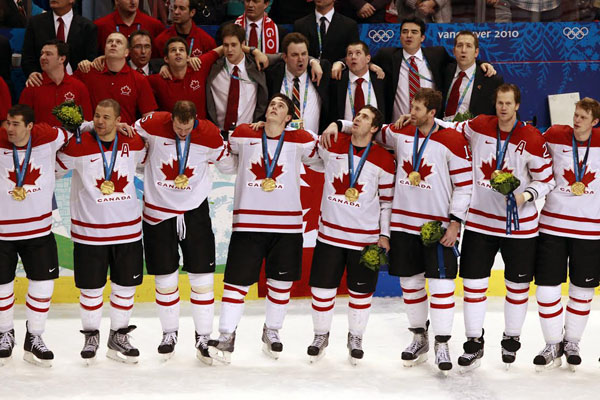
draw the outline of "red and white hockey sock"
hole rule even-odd
[[[561,285],[555,286],[538,286],[536,290],[536,295],[541,326],[544,337],[545,343],[550,344],[555,344],[560,343],[563,339],[563,309],[561,301]]]
[[[14,280],[8,283],[0,285],[0,332],[6,332],[14,328],[14,304],[15,300],[14,291]]]
[[[111,330],[118,330],[129,326],[129,321],[131,316],[134,303],[134,298],[136,287],[134,286],[127,287],[118,285],[111,281],[110,310]]]
[[[163,332],[173,332],[178,331],[179,327],[180,303],[179,289],[178,288],[179,272],[176,271],[170,274],[160,275],[155,275],[155,288],[156,302],[158,309],[158,313]]]
[[[594,294],[594,288],[584,288],[576,286],[570,283],[569,290],[569,300],[566,307],[565,324],[565,340],[577,343],[581,340],[582,335],[585,328],[590,314],[591,304]]]
[[[464,295],[464,313],[465,333],[467,338],[477,338],[481,337],[486,310],[487,298],[486,294],[488,287],[489,278],[474,279],[463,279]]]
[[[363,336],[369,318],[373,293],[360,293],[349,290],[350,300],[349,298],[348,322],[349,332],[354,335]]]
[[[268,290],[266,300],[266,311],[265,324],[267,328],[279,330],[282,327],[290,297],[290,294],[293,282],[276,280],[272,279],[267,279],[267,288]]]
[[[96,289],[80,289],[80,313],[83,330],[88,331],[99,330],[102,316],[103,298],[103,293],[104,287]]]
[[[331,328],[337,288],[330,289],[311,287],[312,301],[312,314],[314,333],[317,334],[325,334],[329,332]]]
[[[191,287],[190,299],[192,314],[196,332],[201,335],[209,335],[212,333],[214,314],[214,273],[204,273],[200,274],[194,273],[188,273],[188,277]]]
[[[505,330],[506,335],[511,336],[520,336],[525,318],[527,314],[530,282],[522,283],[516,283],[505,279],[505,283],[507,291],[504,306]]]
[[[244,286],[225,283],[224,288],[221,307],[221,312],[219,324],[219,333],[232,333],[236,330],[244,310],[244,299],[249,290],[250,286]]]
[[[440,336],[438,335],[448,336],[452,334],[452,330],[455,304],[454,298],[455,282],[451,279],[429,279],[430,305],[430,311],[431,325],[434,336]]]
[[[406,313],[408,318],[410,328],[425,328],[428,315],[428,309],[427,294],[425,290],[425,277],[423,273],[409,277],[400,277],[400,281]]]
[[[29,285],[26,300],[26,314],[28,330],[31,334],[41,335],[44,331],[54,286],[54,280],[49,280],[39,281],[29,280]]]

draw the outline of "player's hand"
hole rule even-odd
[[[99,56],[92,62],[92,66],[98,71],[100,72],[104,69],[105,63],[105,56]]]
[[[369,70],[375,73],[378,79],[384,79],[385,77],[385,73],[382,68],[375,64],[371,63],[369,65]]]
[[[172,80],[173,78],[169,69],[167,65],[166,64],[162,66],[159,72],[160,75],[163,79]]]
[[[335,63],[334,61],[331,71],[331,77],[336,80],[340,80],[341,78],[342,73],[343,69],[343,63],[340,61],[336,61]]]
[[[198,71],[201,69],[202,62],[201,62],[200,58],[196,57],[189,57],[187,63],[188,61],[188,64],[193,70],[197,72]]]
[[[259,71],[263,71],[265,69],[269,66],[269,62],[268,58],[264,53],[257,49],[256,49],[253,54]]]
[[[317,86],[319,86],[323,73],[322,67],[317,59],[313,59],[310,63],[311,67],[311,78],[312,82],[315,82]]]
[[[332,144],[332,143],[337,141],[338,133],[338,128],[336,123],[334,122],[329,125],[322,133],[320,137],[320,144],[326,149],[330,148]],[[333,142],[331,139],[332,135],[333,137]]]
[[[253,130],[257,131],[261,129],[265,126],[265,122],[263,121],[257,121],[259,122],[251,123],[250,126]]]
[[[440,240],[440,244],[446,247],[451,247],[455,245],[461,225],[458,221],[451,221],[444,235]]]
[[[421,2],[418,6],[419,11],[426,15],[430,15],[434,13],[436,4],[434,0],[426,0]]]
[[[488,63],[482,63],[481,66],[482,71],[484,72],[486,77],[490,77],[495,76],[497,72],[496,71],[492,65]]]
[[[38,87],[42,85],[42,74],[39,72],[32,72],[29,76],[26,82],[26,86],[29,87]]]
[[[375,13],[376,9],[369,3],[366,3],[358,10],[357,15],[361,18],[367,18],[371,16]]]
[[[91,70],[92,66],[92,62],[91,62],[88,60],[83,60],[78,64],[77,69],[83,73],[87,73]]]
[[[407,125],[410,121],[410,114],[404,114],[403,116],[402,114],[394,124],[395,129],[399,129]]]
[[[377,241],[377,246],[384,249],[387,252],[385,253],[389,252],[390,248],[389,238],[385,236],[379,236],[378,243]]]
[[[515,197],[517,207],[519,207],[524,204],[527,200],[525,197],[524,193],[518,193],[520,194],[516,194]]]
[[[121,133],[131,138],[135,136],[135,132],[132,126],[131,126],[126,123],[118,123],[117,126],[117,130]]]

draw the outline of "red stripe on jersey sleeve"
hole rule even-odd
[[[506,221],[506,216],[499,216],[476,209],[472,208],[471,208],[470,207],[469,212],[470,213],[481,216],[486,218],[493,219],[500,221]],[[519,218],[519,222],[522,223],[529,222],[536,219],[537,217],[537,211],[536,214],[528,217],[523,218]]]
[[[454,175],[462,173],[471,172],[472,170],[472,168],[470,167],[466,167],[466,168],[451,170],[449,172],[450,175]]]
[[[300,224],[271,224],[249,223],[234,223],[232,228],[245,228],[268,229],[284,229],[289,230],[302,229],[304,225]]]
[[[455,183],[455,186],[460,187],[465,186],[472,185],[473,181],[471,180],[467,181],[459,182]]]
[[[99,237],[95,237],[84,235],[78,234],[71,231],[72,238],[94,242],[99,242],[118,241],[130,239],[134,239],[141,236],[142,230],[136,233],[125,235],[111,236]]]
[[[546,169],[551,167],[552,166],[552,162],[550,162],[546,164],[539,168],[529,170],[531,171],[529,172],[537,173],[541,172]]]
[[[505,229],[497,228],[493,228],[488,226],[475,223],[467,221],[466,226],[475,228],[490,232],[492,232],[502,234],[506,234],[506,230]],[[538,232],[538,227],[536,227],[536,228],[528,230],[521,230],[517,231],[513,230],[511,235],[527,235],[534,234]]]
[[[418,232],[422,231],[421,230],[421,227],[415,226],[410,225],[396,222],[391,222],[390,225],[391,227],[402,228],[412,230]]]
[[[540,223],[538,228],[555,231],[556,232],[573,234],[585,236],[593,236],[600,235],[600,231],[579,230],[564,228],[562,228],[550,225]]]
[[[318,237],[323,238],[323,239],[337,243],[343,244],[360,247],[364,247],[372,244],[376,244],[376,242],[368,243],[362,242],[358,242],[342,239],[335,238],[324,234],[320,232],[319,231],[318,236]]]
[[[186,212],[184,211],[174,210],[162,207],[157,206],[149,203],[148,202],[144,202],[144,206],[154,210],[167,213],[179,214],[183,214]]]

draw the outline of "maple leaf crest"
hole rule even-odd
[[[489,163],[485,162],[482,162],[482,164],[480,168],[482,172],[484,175],[484,179],[486,180],[490,180],[491,178],[492,173],[496,170],[496,158],[492,157]],[[512,173],[513,171],[512,169],[504,166],[505,165],[505,161],[504,160],[502,171],[505,172]]]
[[[421,180],[425,180],[427,176],[429,176],[432,172],[432,166],[430,165],[425,164],[423,157],[420,162],[419,171],[419,172],[421,176]],[[402,168],[406,174],[407,177],[414,169],[411,161],[407,160],[405,160],[404,159]]]
[[[113,182],[115,189],[115,193],[119,192],[120,193],[124,193],[124,189],[128,184],[129,183],[126,175],[125,176],[121,176],[116,170],[113,170],[113,173],[111,177],[111,181]],[[103,178],[99,178],[101,179],[96,179],[96,187],[101,190],[101,186],[105,179]]]
[[[348,173],[344,173],[341,177],[334,177],[332,184],[335,190],[335,195],[344,195],[346,191],[350,186],[350,178]],[[362,194],[362,189],[364,185],[362,185],[356,182],[354,187]]]
[[[587,169],[582,179],[582,183],[587,187],[595,180],[596,173],[588,170]],[[570,169],[565,169],[563,175],[569,186],[575,183],[576,179],[574,171]]]
[[[179,162],[176,160],[171,160],[168,164],[162,163],[161,170],[165,176],[164,180],[174,180],[179,174]],[[189,166],[185,168],[184,174],[190,179],[194,174],[194,168],[190,168]]]
[[[197,80],[192,80],[190,83],[190,88],[194,91],[200,88],[200,82]]]
[[[35,185],[37,180],[41,175],[40,168],[33,168],[30,162],[28,166],[23,183],[23,185]],[[16,171],[13,169],[11,172],[10,170],[8,178],[17,185]],[[21,166],[23,165],[21,162]]]
[[[197,48],[192,51],[192,56],[195,57],[200,57],[203,53],[201,49]]]
[[[254,174],[257,180],[261,180],[266,178],[266,171],[264,163],[264,159],[262,155],[259,162],[253,163],[251,165],[250,171]],[[283,167],[281,164],[277,164],[274,169],[272,176],[273,179],[277,180],[277,177],[283,173]],[[269,155],[269,162],[272,161]]]
[[[317,172],[308,167],[304,167],[305,173],[301,175],[301,179],[305,182],[301,186],[301,193],[300,191],[302,208],[304,212],[303,219],[306,223],[305,232],[309,232],[318,229],[318,225],[320,212],[320,207],[323,189],[324,175],[323,173]]]

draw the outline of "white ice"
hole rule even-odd
[[[503,297],[490,298],[485,325],[485,354],[480,368],[467,374],[458,374],[456,360],[461,353],[464,334],[461,299],[457,299],[457,304],[453,336],[450,345],[455,368],[448,377],[441,377],[433,363],[434,355],[431,349],[428,362],[413,368],[404,368],[399,355],[411,339],[401,298],[375,298],[364,342],[365,358],[358,366],[352,367],[347,360],[346,340],[347,330],[347,298],[338,298],[330,341],[326,356],[314,365],[309,364],[305,351],[313,338],[309,299],[292,300],[282,333],[284,351],[279,360],[272,360],[262,353],[260,340],[264,316],[264,300],[247,301],[244,316],[238,328],[236,346],[231,365],[206,366],[195,358],[193,326],[188,302],[182,304],[179,341],[175,356],[167,362],[161,361],[156,350],[161,337],[161,331],[154,304],[136,304],[131,323],[139,327],[131,334],[141,353],[138,366],[121,364],[105,358],[109,320],[103,317],[101,331],[101,346],[96,365],[85,367],[79,356],[83,341],[80,329],[78,304],[52,305],[44,339],[55,354],[53,366],[49,370],[33,366],[22,360],[25,310],[23,305],[16,306],[15,327],[18,344],[10,361],[0,369],[0,399],[124,399],[128,400],[173,399],[324,399],[454,399],[459,400],[482,399],[596,399],[600,390],[599,346],[596,339],[600,330],[599,306],[595,305],[581,345],[583,363],[574,374],[565,367],[542,373],[535,373],[532,359],[543,346],[534,297],[530,299],[529,311],[522,335],[523,348],[519,351],[516,363],[506,372],[500,358],[500,342],[503,326]],[[218,314],[215,318],[215,336],[218,325]]]

